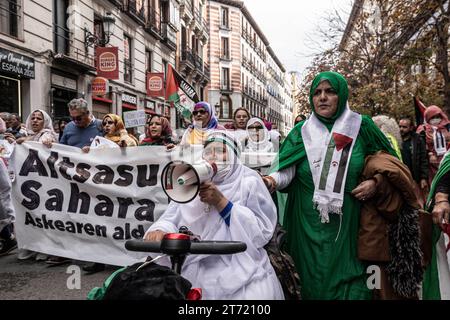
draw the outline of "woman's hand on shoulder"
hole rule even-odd
[[[268,175],[262,177],[263,181],[270,193],[272,193],[276,191],[276,182],[274,178]]]
[[[375,179],[369,179],[362,182],[352,191],[352,195],[359,200],[363,201],[371,199],[376,193],[376,183]]]
[[[21,144],[27,140],[27,138],[26,137],[22,137],[17,139],[14,141],[18,144]]]
[[[166,232],[160,230],[157,230],[149,232],[144,235],[144,240],[147,241],[161,241],[166,233]]]
[[[171,143],[166,145],[166,150],[169,151],[176,147],[175,144]]]

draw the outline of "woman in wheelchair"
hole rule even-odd
[[[246,243],[247,251],[231,255],[188,255],[181,271],[182,276],[189,280],[193,286],[202,288],[204,299],[242,300],[255,299],[284,299],[283,291],[264,247],[272,237],[277,221],[276,208],[259,174],[240,163],[240,145],[234,138],[224,132],[217,131],[209,134],[202,157],[210,163],[214,162],[217,166],[218,170],[212,181],[203,183],[197,196],[193,201],[184,204],[171,202],[163,214],[147,231],[144,238],[150,241],[160,241],[166,233],[177,233],[180,226],[188,226],[193,233],[200,236],[201,240],[232,241],[241,241]],[[163,264],[163,258],[157,262]]]

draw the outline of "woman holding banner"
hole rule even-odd
[[[40,142],[49,147],[54,143],[58,141],[58,137],[54,130],[51,118],[45,111],[38,109],[29,115],[26,121],[26,129],[29,136],[18,138],[15,142],[19,144],[25,141],[31,141]]]
[[[215,114],[209,103],[203,101],[195,104],[194,109],[192,113],[193,119],[193,123],[185,132],[183,136],[181,141],[181,145],[196,145],[200,144],[203,145],[209,132],[213,130],[225,130],[225,127],[219,125]]]
[[[230,135],[223,132],[211,132],[206,139],[203,158],[209,162],[214,162],[220,169],[210,182],[206,182],[201,185],[199,195],[191,202],[182,204],[171,202],[165,212],[147,231],[144,238],[151,241],[160,241],[166,233],[178,232],[180,226],[186,226],[203,240],[232,241],[241,241],[247,243],[247,251],[234,255],[188,255],[181,271],[182,276],[189,280],[193,286],[202,288],[204,299],[222,299],[226,300],[237,299],[284,299],[284,294],[264,247],[272,237],[277,220],[277,216],[275,206],[260,177],[257,173],[243,165],[239,160],[240,150],[238,142]],[[201,210],[208,206],[209,210]]]
[[[293,258],[300,276],[302,299],[371,299],[372,293],[367,286],[367,275],[365,265],[358,259],[357,248],[361,204],[376,194],[377,180],[373,178],[360,182],[366,156],[382,150],[395,154],[384,134],[378,129],[370,118],[351,111],[348,105],[348,89],[347,82],[343,76],[334,72],[324,72],[318,74],[313,81],[310,90],[311,118],[296,125],[287,137],[280,150],[274,173],[264,178],[270,191],[279,190],[288,194],[283,226],[287,232],[287,250]]]
[[[31,113],[28,117],[25,124],[27,130],[28,136],[19,138],[16,141],[17,144],[21,144],[25,141],[31,141],[40,142],[46,146],[51,147],[53,143],[58,143],[58,137],[54,130],[53,125],[51,118],[44,110],[38,109]],[[37,261],[49,259],[48,255],[42,253],[38,253],[30,250],[24,249],[19,249],[18,260],[25,260],[33,258],[36,258]]]
[[[169,122],[167,118],[154,114],[148,118],[145,129],[145,137],[139,145],[140,146],[167,146],[170,150],[174,145],[172,138],[172,130]]]

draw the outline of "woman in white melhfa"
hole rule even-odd
[[[223,132],[216,131],[209,134],[205,144],[203,158],[209,162],[215,162],[219,169],[212,181],[203,183],[198,196],[191,203],[183,204],[171,202],[163,215],[149,229],[144,238],[153,241],[161,240],[165,233],[177,232],[180,226],[186,226],[203,240],[240,241],[247,243],[247,251],[231,255],[189,255],[181,271],[182,276],[189,280],[193,286],[202,288],[204,299],[284,299],[283,291],[264,247],[272,237],[277,220],[276,208],[260,176],[254,171],[244,166],[239,159],[240,147],[235,139]]]

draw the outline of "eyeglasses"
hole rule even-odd
[[[74,121],[78,122],[82,121],[82,120],[84,116],[80,116],[72,117],[71,115],[71,119]]]
[[[114,121],[106,121],[101,124],[104,126],[108,124],[111,125],[115,123]]]
[[[203,115],[208,112],[204,110],[196,110],[191,113],[195,116],[198,114]]]

